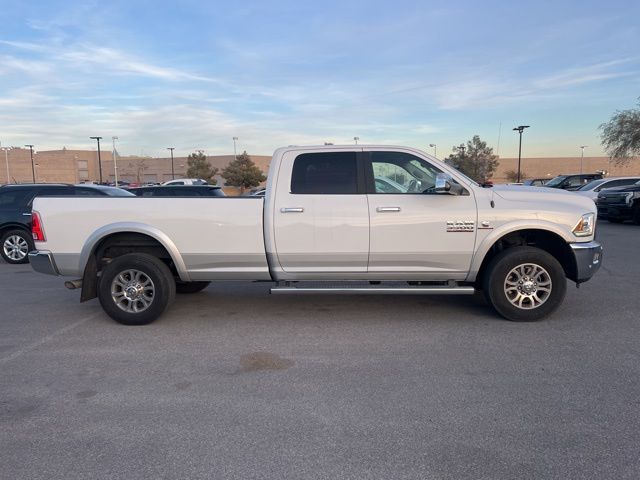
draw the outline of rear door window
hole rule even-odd
[[[358,194],[358,165],[356,152],[324,152],[322,153],[310,153],[298,155],[294,161],[291,184],[291,194]]]
[[[30,200],[33,195],[33,191],[29,189],[13,189],[0,192],[0,208],[17,208],[21,206],[24,206],[29,203]]]

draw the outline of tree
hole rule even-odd
[[[609,121],[600,125],[602,145],[607,153],[616,159],[616,163],[621,164],[627,163],[631,157],[640,154],[640,97],[638,100],[638,108],[619,111],[615,112]]]
[[[505,176],[508,181],[512,183],[517,182],[518,180],[518,174],[516,170],[512,169],[505,172]],[[523,171],[521,171],[520,175],[520,179],[521,181],[527,178],[529,176]]]
[[[239,187],[242,194],[246,188],[256,187],[262,182],[266,180],[266,177],[256,164],[252,161],[245,150],[242,154],[232,161],[223,169],[222,174],[227,185]]]
[[[482,141],[478,135],[475,135],[465,146],[453,147],[453,153],[445,161],[476,181],[483,183],[491,178],[499,163],[496,155],[493,154],[493,149],[487,146],[486,142]]]
[[[190,154],[187,159],[188,167],[186,174],[188,178],[200,178],[206,180],[209,184],[213,185],[217,184],[217,180],[213,177],[219,173],[219,169],[211,166],[206,157],[202,151],[197,151],[197,152]]]

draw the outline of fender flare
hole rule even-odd
[[[137,233],[146,235],[158,241],[167,251],[171,257],[181,281],[189,282],[190,278],[183,259],[178,249],[169,236],[157,228],[146,224],[135,222],[119,222],[103,226],[96,230],[87,238],[80,254],[79,263],[80,267],[80,271],[84,271],[90,256],[94,252],[96,247],[101,240],[110,235],[118,233]]]
[[[490,249],[498,240],[511,233],[524,230],[540,230],[549,232],[557,235],[569,244],[572,240],[575,241],[570,232],[551,222],[540,220],[533,221],[529,220],[518,221],[506,223],[495,229],[478,245],[472,259],[469,272],[466,281],[471,282],[475,282],[479,271],[486,256]]]

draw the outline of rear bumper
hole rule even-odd
[[[576,278],[574,279],[576,283],[582,283],[587,281],[601,268],[603,249],[600,243],[593,241],[591,242],[569,244],[574,254],[576,269]]]
[[[40,251],[36,250],[36,251],[29,252],[28,256],[32,269],[37,272],[40,273],[57,276],[60,275],[52,255],[50,251]]]

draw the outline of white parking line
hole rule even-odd
[[[71,330],[91,320],[101,314],[103,312],[97,312],[78,321],[59,329],[37,341],[25,347],[18,350],[7,356],[0,359],[0,365],[19,357],[24,354],[29,352],[53,339],[54,338]]]

